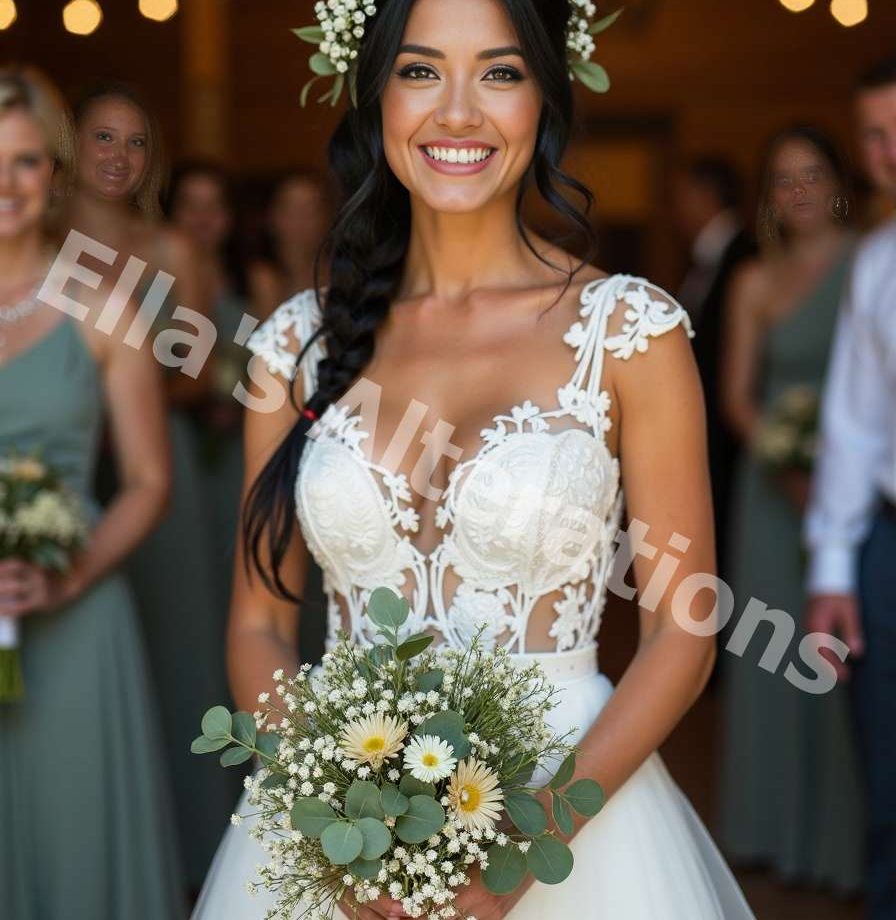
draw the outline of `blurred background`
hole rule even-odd
[[[701,233],[720,213],[726,216],[725,247],[741,233],[743,261],[765,246],[761,228],[771,170],[786,170],[787,153],[819,158],[849,202],[848,213],[832,215],[844,249],[890,212],[860,170],[853,102],[855,83],[869,64],[896,48],[896,3],[890,0],[626,0],[620,21],[598,40],[597,58],[610,72],[613,88],[604,97],[577,90],[578,122],[565,167],[596,192],[601,268],[646,276],[679,295],[696,320],[714,278],[700,278]],[[98,81],[123,81],[139,94],[144,112],[156,117],[174,182],[162,196],[167,220],[193,241],[217,298],[216,322],[225,326],[245,310],[261,320],[285,298],[311,284],[311,257],[333,206],[326,178],[326,144],[341,110],[298,101],[308,75],[307,48],[289,30],[313,22],[312,0],[0,0],[0,63],[33,63],[49,76],[73,105]],[[831,804],[816,794],[814,760],[796,753],[806,719],[839,725],[842,715],[818,712],[769,729],[776,740],[760,752],[732,737],[727,720],[763,691],[755,667],[748,678],[717,677],[663,751],[671,770],[733,861],[755,913],[763,920],[856,920],[862,915],[863,803],[852,790],[854,753],[847,728],[827,744],[823,756],[841,766],[849,802],[838,841],[821,854],[812,850],[818,836],[805,812],[822,813]],[[711,419],[731,429],[731,452],[722,444],[714,461],[721,572],[774,607],[801,601],[776,599],[799,588],[798,531],[800,504],[786,506],[791,532],[761,530],[774,508],[756,522],[737,515],[750,474],[736,456],[737,394],[723,395],[730,356],[718,327],[708,337],[713,353],[701,357]],[[239,417],[207,394],[188,406],[190,430],[176,472],[183,482],[201,482],[206,502],[211,635],[222,649],[238,480]],[[174,710],[187,692],[189,664],[171,650],[184,639],[152,619],[160,556],[177,551],[164,542],[131,568],[155,680]],[[239,784],[221,790],[203,836],[193,814],[181,829],[187,889],[195,895]],[[803,310],[828,332],[820,338],[813,386],[820,386],[845,264],[837,246]],[[602,667],[616,680],[635,649],[636,617],[618,598],[611,598],[601,642]],[[743,566],[728,565],[737,550],[756,543],[794,556],[793,572],[776,574],[790,585],[755,588]],[[313,660],[321,651],[323,615],[318,573],[302,630],[303,656]],[[547,211],[530,204],[529,220],[544,234],[560,231]],[[109,457],[97,473],[99,494],[113,494],[115,471]],[[223,657],[208,666],[213,703],[223,681]],[[760,392],[762,377],[775,372],[760,353],[751,378]],[[787,772],[797,763],[791,785],[748,779]],[[218,355],[222,393],[231,385],[227,355]],[[799,133],[771,139],[794,124],[811,126],[813,134]],[[810,801],[795,815],[788,806],[806,790]],[[758,812],[768,813],[764,827],[746,826]],[[720,288],[713,296],[722,311],[728,292]],[[196,782],[221,771],[212,763]],[[174,797],[191,795],[189,784]]]

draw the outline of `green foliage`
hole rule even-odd
[[[318,52],[311,56],[309,60],[309,66],[314,73],[320,76],[326,76],[333,75],[337,73],[335,65],[330,60],[327,56],[322,53]]]
[[[399,790],[404,796],[409,797],[423,795],[435,798],[437,791],[435,785],[418,780],[409,773],[405,773],[402,777],[399,784]]]
[[[302,797],[295,800],[290,815],[292,827],[309,837],[319,839],[324,830],[338,819],[336,812],[329,804],[322,801],[316,797]]]
[[[575,752],[571,752],[563,761],[549,784],[552,790],[557,790],[568,783],[571,779],[575,770],[576,760]]]
[[[568,787],[564,793],[564,797],[572,808],[579,814],[585,817],[592,817],[600,811],[605,802],[605,795],[603,790],[597,782],[589,779],[581,779]]]
[[[360,857],[365,860],[375,860],[382,856],[390,847],[392,840],[392,836],[387,826],[381,821],[371,817],[363,817],[354,823],[363,836],[363,845]]]
[[[444,679],[444,672],[439,669],[434,669],[418,674],[415,679],[416,689],[422,692],[428,692],[434,690],[438,690],[441,686]]]
[[[447,710],[435,714],[423,722],[413,731],[416,736],[433,735],[450,744],[453,749],[454,755],[458,760],[462,759],[470,753],[471,747],[468,739],[464,731],[464,720],[460,714],[451,710]]]
[[[564,881],[572,871],[573,863],[573,856],[571,850],[565,843],[550,835],[544,835],[534,838],[526,855],[527,866],[536,879],[546,884],[558,884]]]
[[[191,747],[191,752],[197,754],[205,754],[217,752],[230,744],[230,738],[226,737],[213,739],[202,735],[193,740]]]
[[[325,39],[325,34],[322,28],[318,26],[310,26],[301,28],[293,28],[291,31],[299,38],[309,43],[318,45]]]
[[[614,24],[615,22],[623,12],[623,8],[620,8],[619,10],[602,18],[591,25],[588,30],[591,35],[595,35],[604,31]]]
[[[408,811],[397,819],[395,829],[396,834],[405,844],[417,844],[421,843],[440,830],[445,822],[445,813],[441,805],[432,798],[424,795],[415,795],[410,797]]]
[[[422,653],[434,641],[433,635],[419,634],[409,638],[397,647],[395,654],[397,660],[402,661],[408,660]]]
[[[379,789],[374,782],[355,780],[348,789],[345,802],[345,812],[348,817],[356,819],[371,817],[381,820],[386,816],[381,802]]]
[[[495,895],[505,895],[511,893],[523,880],[528,870],[526,858],[515,846],[502,846],[494,845],[488,849],[488,866],[482,875],[482,879],[487,889]]]
[[[569,806],[563,796],[555,792],[552,798],[552,812],[555,823],[561,832],[566,835],[572,835],[574,828],[574,823],[572,814]]]
[[[383,809],[387,816],[397,817],[403,814],[407,811],[409,803],[408,797],[400,791],[398,787],[391,783],[387,783],[380,789],[380,796]]]
[[[232,728],[232,718],[228,709],[222,706],[217,706],[208,710],[203,717],[201,724],[203,734],[209,739],[213,739],[229,738]]]
[[[576,60],[570,64],[570,68],[583,84],[593,91],[599,93],[606,93],[610,87],[610,78],[605,68],[593,61]]]
[[[251,748],[239,747],[233,747],[224,751],[220,758],[220,762],[223,767],[229,767],[239,765],[246,762],[252,758],[254,752]]]
[[[236,712],[232,718],[232,733],[233,737],[237,743],[252,748],[256,745],[256,728],[255,721],[252,715],[246,712]]]
[[[370,860],[359,857],[350,863],[348,866],[349,871],[356,877],[370,881],[374,880],[377,876],[383,865],[383,859],[374,859]]]
[[[352,823],[341,821],[336,821],[328,826],[323,832],[320,839],[324,854],[333,865],[349,865],[361,855],[364,841],[361,831]]]
[[[532,794],[523,792],[509,794],[505,797],[504,804],[509,817],[520,832],[529,836],[536,836],[544,833],[547,827],[547,817],[544,807]]]

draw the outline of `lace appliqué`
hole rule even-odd
[[[320,325],[321,313],[314,290],[309,289],[295,295],[275,310],[273,314],[254,331],[246,342],[246,347],[263,358],[269,372],[291,381],[296,374],[297,342],[300,349],[308,341]],[[317,389],[317,365],[326,356],[322,338],[317,338],[302,359],[304,393],[307,398]]]

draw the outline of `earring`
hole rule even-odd
[[[831,212],[836,219],[842,223],[845,223],[849,214],[849,199],[842,195],[838,195],[833,198],[831,205]]]

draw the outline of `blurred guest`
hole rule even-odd
[[[233,396],[234,387],[242,379],[251,353],[235,340],[249,307],[245,294],[245,276],[234,245],[234,214],[230,181],[226,172],[216,163],[195,161],[182,164],[174,170],[167,209],[173,224],[193,241],[197,258],[196,265],[218,334],[211,360],[211,383],[208,395],[195,414],[199,435],[199,446],[214,571],[218,641],[224,643],[243,470],[241,438],[242,406]]]
[[[0,561],[0,615],[20,618],[25,697],[0,705],[0,899],[9,920],[54,920],[77,915],[95,920],[168,920],[185,915],[174,828],[161,750],[158,717],[146,668],[135,606],[125,578],[116,570],[161,516],[170,486],[161,376],[149,352],[124,345],[121,334],[103,335],[89,321],[79,322],[37,295],[57,252],[50,231],[52,189],[62,191],[71,176],[76,148],[72,124],[60,95],[34,70],[0,70],[0,196],[11,205],[0,210],[0,455],[37,452],[83,500],[92,526],[89,542],[65,573],[56,575],[16,558]],[[103,513],[91,493],[92,473],[104,402],[112,421],[114,449],[123,471],[121,488]],[[68,278],[65,293],[96,315],[110,294],[111,285],[95,290]],[[137,305],[126,304],[125,319],[132,320]]]
[[[896,221],[892,218],[861,244],[844,303],[824,402],[822,448],[806,530],[812,558],[807,583],[810,599],[807,622],[811,630],[836,634],[846,643],[854,660],[835,663],[842,679],[851,674],[852,695],[870,804],[869,911],[874,920],[896,918],[896,619],[896,337]],[[867,170],[877,188],[896,203],[896,55],[870,71],[860,85],[857,98],[860,133]]]
[[[314,263],[316,254],[327,231],[331,214],[331,204],[328,187],[323,177],[311,170],[290,172],[276,184],[269,206],[264,231],[265,236],[263,257],[252,264],[249,277],[253,313],[260,318],[265,318],[279,305],[293,295],[314,285]]]
[[[782,662],[771,667],[763,655],[774,633],[788,637],[805,604],[801,524],[809,487],[818,400],[826,370],[841,296],[847,281],[854,238],[846,225],[850,209],[848,168],[831,139],[813,127],[796,127],[782,132],[771,142],[763,167],[759,214],[760,258],[743,266],[733,282],[726,341],[723,410],[747,449],[737,480],[731,566],[737,611],[744,611],[752,598],[771,609],[742,654],[724,655],[724,735],[721,841],[732,857],[740,862],[766,865],[788,880],[814,882],[847,894],[861,887],[864,816],[858,767],[845,693],[840,689],[814,694],[801,691],[785,679],[786,663],[795,658],[800,668],[797,638],[789,643]]]
[[[173,490],[168,514],[129,561],[129,574],[134,585],[160,701],[187,879],[192,888],[200,885],[232,806],[232,785],[224,772],[189,752],[204,710],[227,696],[221,619],[215,605],[214,574],[195,436],[186,411],[206,398],[211,373],[206,365],[196,378],[166,363],[168,418],[173,454]],[[147,342],[160,358],[165,352],[157,333],[180,339],[180,348],[203,337],[203,330],[191,321],[172,317],[178,304],[202,314],[208,314],[206,293],[201,282],[195,248],[184,235],[161,222],[159,198],[164,176],[161,136],[155,119],[132,89],[118,84],[102,84],[83,97],[75,110],[79,159],[77,184],[69,216],[70,226],[120,253],[112,267],[85,253],[79,261],[116,280],[130,255],[147,262],[134,296],[143,303],[156,294],[151,285],[167,280],[158,271],[167,272],[174,285],[158,297],[164,299]],[[180,356],[169,346],[169,363],[178,363]]]
[[[706,405],[709,457],[714,506],[718,571],[724,578],[727,559],[727,540],[733,478],[738,452],[737,440],[720,410],[720,359],[725,309],[732,277],[743,261],[754,254],[755,248],[744,228],[739,213],[741,202],[741,183],[736,168],[724,158],[707,156],[693,159],[680,170],[674,185],[674,207],[682,233],[690,244],[690,265],[677,297],[688,311],[695,328],[694,349],[703,386]]]

